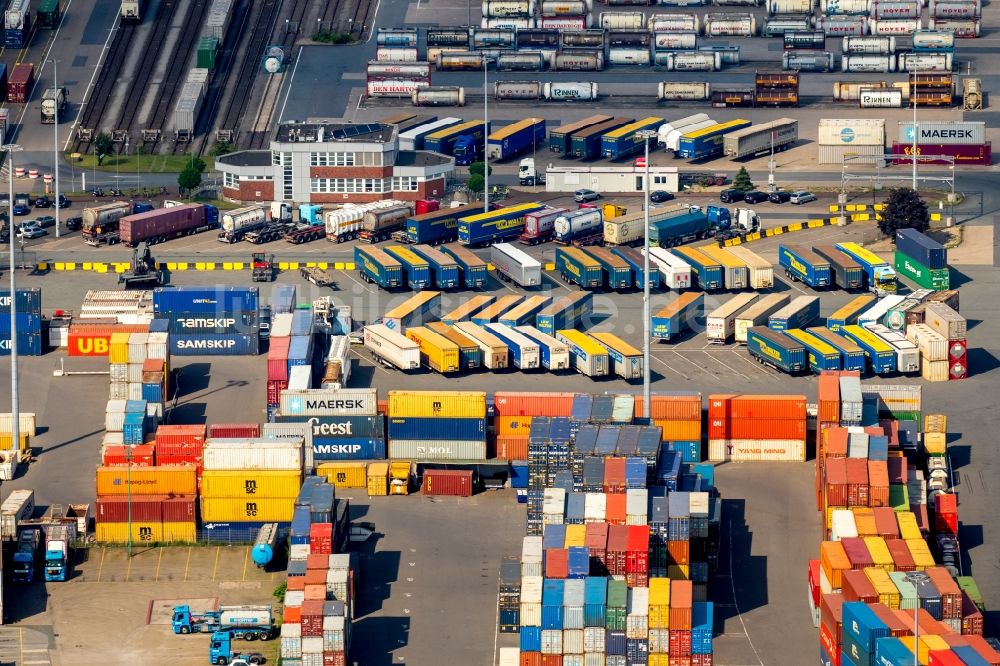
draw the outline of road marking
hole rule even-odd
[[[20,656],[19,661],[23,662],[24,645],[23,634],[23,628],[18,627],[19,639],[19,650]]]
[[[284,116],[284,113],[290,93],[299,62],[301,61],[302,48],[300,45],[299,53],[296,57],[296,61],[290,76],[289,79],[289,84],[286,90],[286,93],[279,116],[278,123],[280,124]]]
[[[688,363],[695,367],[699,372],[704,372],[708,370],[708,368],[699,365],[695,363],[689,359],[683,354],[676,350],[669,350],[673,351],[676,356],[684,360]]]
[[[380,8],[381,0],[378,0],[373,16],[371,18],[371,23],[372,29],[377,25],[377,16]],[[374,29],[369,31],[369,37],[365,43],[369,43],[374,35]],[[366,26],[363,23],[362,30],[364,30]]]
[[[499,592],[498,590],[496,605],[494,628],[494,651],[492,664],[496,665],[498,657],[499,622]]]
[[[97,582],[101,582],[102,575],[104,562],[107,550],[106,547],[102,547],[101,561],[100,561],[98,577]]]
[[[128,583],[129,579],[130,573],[133,560],[133,557],[130,553],[128,556],[128,563],[126,575],[124,581]]]
[[[221,547],[217,547],[215,562],[213,568],[212,581],[216,580],[217,569],[221,550]]]
[[[248,546],[245,551],[245,557],[243,565],[242,580],[243,581],[247,580],[246,579],[247,564],[249,559],[250,549]]]
[[[192,547],[189,546],[186,561],[184,573],[184,581],[186,582],[188,575],[189,566],[192,552]]]
[[[717,357],[713,359],[734,373],[750,381],[752,378],[740,372]],[[712,357],[707,352],[703,352],[707,356]]]
[[[377,290],[371,289],[368,284],[354,277],[350,271],[344,271],[343,273],[350,279],[357,284],[367,291],[374,293],[378,293]]]
[[[685,374],[674,368],[661,359],[655,356],[651,356],[651,359],[656,361],[667,368],[670,371],[675,374],[683,377],[686,379],[691,379],[685,375]]]
[[[158,549],[159,552],[157,565],[154,580],[154,582],[158,581],[159,573],[162,560],[163,551],[164,549],[162,547]]]

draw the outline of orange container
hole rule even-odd
[[[869,498],[869,504],[873,507],[887,507],[889,503],[889,480],[887,462],[882,461],[868,460]]]
[[[305,581],[304,577],[300,576],[289,576],[287,579],[287,590],[296,591],[304,591]]]
[[[96,475],[97,496],[128,495],[130,488],[133,495],[195,495],[197,491],[195,468],[187,466],[173,466],[141,467],[124,465],[109,467],[98,467]]]
[[[540,666],[562,666],[563,662],[563,658],[562,655],[554,655],[546,654],[541,656]]]
[[[829,428],[824,431],[824,458],[843,458],[847,456],[848,447],[849,433],[846,428],[837,427]]]
[[[669,625],[672,631],[676,630],[687,631],[691,629],[692,617],[693,586],[690,580],[672,580],[670,584],[670,604]]]
[[[823,541],[820,545],[820,562],[827,579],[834,590],[842,589],[842,572],[851,570],[851,563],[841,542]]]
[[[524,392],[495,392],[494,397],[494,408],[497,416],[570,416],[575,395],[574,393]]]
[[[652,424],[661,428],[661,439],[664,441],[696,441],[701,439],[702,435],[702,427],[701,420],[687,420],[655,419]]]
[[[154,444],[144,444],[131,446],[109,445],[104,446],[102,450],[102,465],[107,466],[122,466],[130,464],[137,466],[149,467],[154,465]]]
[[[148,332],[148,325],[108,324],[72,324],[69,329],[68,340],[68,348],[67,352],[69,356],[108,356],[110,347],[110,339],[113,333]]]
[[[825,422],[839,422],[840,414],[839,374],[823,372],[818,379],[818,421]]]
[[[770,420],[799,419],[806,420],[806,397],[793,395],[711,395],[709,399],[709,418],[749,419],[753,420],[762,419]]]
[[[617,525],[626,525],[626,518],[627,494],[623,493],[612,493],[606,495],[606,500],[605,519],[608,524]]]
[[[657,420],[694,421],[701,422],[702,410],[702,396],[698,395],[652,395],[650,399],[650,419]],[[642,418],[644,401],[642,395],[637,395],[634,404],[634,417]]]
[[[520,666],[542,666],[543,664],[542,654],[539,652],[520,652]]]
[[[710,427],[716,423],[715,418],[710,421],[709,439],[716,439],[793,440],[806,440],[807,426],[805,416],[800,419],[780,419],[760,418],[750,419],[735,417],[727,420],[720,435],[719,430]]]
[[[325,554],[314,553],[307,556],[307,570],[327,570],[329,566],[329,555]]]
[[[852,510],[859,537],[874,536],[878,536],[877,526],[874,513],[872,509],[868,507],[854,507]]]
[[[686,540],[682,541],[667,541],[667,552],[668,564],[687,565],[690,563],[690,542]]]
[[[496,442],[496,457],[501,459],[512,460],[527,460],[528,456],[528,437],[497,437]]]
[[[496,433],[498,437],[514,436],[515,437],[528,437],[530,432],[532,416],[499,416],[496,420]]]
[[[325,568],[322,569],[307,569],[306,574],[303,578],[306,586],[317,584],[321,584],[325,585],[329,571]],[[329,556],[322,556],[327,558]]]
[[[304,587],[304,600],[326,600],[326,584],[306,584]]]
[[[297,606],[284,606],[283,621],[282,619],[283,624],[296,624],[301,622],[301,607]]]

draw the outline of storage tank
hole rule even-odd
[[[224,212],[222,219],[222,230],[230,233],[251,225],[260,223],[266,219],[267,213],[263,207],[255,205],[239,208]]]
[[[494,97],[498,100],[537,100],[542,98],[542,83],[535,81],[496,81],[494,88]]]
[[[767,37],[782,37],[785,33],[792,32],[806,32],[812,29],[812,22],[810,17],[806,15],[796,16],[789,15],[785,16],[778,15],[766,19],[762,31],[762,36]]]
[[[376,61],[381,62],[415,62],[419,60],[418,54],[418,50],[415,48],[380,47],[376,49]]]
[[[504,17],[502,18],[484,18],[481,22],[481,28],[486,29],[507,29],[520,30],[533,29],[536,25],[535,19],[530,17]]]
[[[600,209],[582,209],[556,218],[554,225],[555,237],[557,241],[578,236],[588,231],[599,231],[603,225],[603,215]]]
[[[416,89],[412,92],[411,100],[414,106],[465,106],[465,97],[464,88],[460,87],[446,86],[429,86],[425,88]]]
[[[489,0],[481,3],[481,11],[484,17],[489,18],[497,18],[531,16],[535,13],[535,4],[534,0]]]
[[[547,82],[543,84],[543,97],[548,100],[568,100],[585,101],[598,99],[598,84],[595,82]]]
[[[842,43],[842,51],[846,54],[873,54],[882,55],[894,53],[896,50],[896,41],[895,37],[889,36],[848,36],[843,38]]]
[[[540,71],[544,70],[546,61],[544,56],[541,52],[533,51],[521,51],[516,53],[506,53],[499,56],[496,63],[498,71]]]
[[[700,16],[690,13],[680,13],[678,14],[655,14],[650,17],[647,24],[649,31],[653,33],[666,32],[691,32],[698,33],[700,30]]]
[[[606,30],[638,30],[642,29],[646,22],[645,15],[641,12],[602,12],[599,16],[599,27]]]
[[[602,53],[598,52],[589,52],[582,51],[578,52],[561,52],[556,55],[553,69],[560,71],[599,71],[603,69],[604,63],[604,58]]]
[[[540,8],[541,16],[546,17],[569,16],[581,16],[590,12],[590,3],[579,0],[568,0],[564,1],[543,1]]]
[[[955,45],[955,37],[954,33],[946,31],[928,30],[922,30],[915,33],[912,37],[912,43],[914,51],[950,51],[954,49]]]
[[[898,0],[886,1],[874,0],[871,5],[871,18],[879,20],[915,19],[920,17],[921,13],[921,4],[920,0]]]
[[[376,34],[376,46],[401,47],[409,47],[416,48],[418,44],[418,37],[416,29],[403,29],[399,28],[391,29],[379,28]]]
[[[543,17],[539,19],[539,27],[543,29],[560,30],[584,30],[590,27],[592,23],[592,14],[587,14],[583,16],[572,17],[568,16],[552,17]]]
[[[753,15],[732,13],[734,14],[707,14],[704,23],[704,32],[706,36],[717,37],[725,36],[750,37],[756,35],[756,20]]]
[[[429,80],[431,71],[431,62],[403,63],[388,63],[373,61],[369,61],[366,70],[367,80],[383,79],[387,80],[412,79],[424,79]]]
[[[951,71],[953,66],[953,53],[918,53],[911,52],[899,54],[899,71],[906,72]]]
[[[82,214],[82,230],[89,231],[97,227],[102,227],[114,222],[118,222],[124,216],[131,214],[132,207],[130,203],[124,202],[115,202],[99,206],[84,208]]]
[[[438,47],[435,46],[427,48],[427,62],[436,64],[441,54],[466,53],[468,52],[467,47]]]
[[[652,36],[648,31],[642,30],[629,30],[627,31],[608,31],[607,36],[607,42],[610,47],[625,47],[649,49],[652,40]]]
[[[903,104],[903,95],[902,91],[896,88],[883,88],[881,89],[867,89],[860,92],[859,97],[859,102],[860,108],[900,108]]]
[[[789,14],[796,15],[812,14],[813,10],[813,0],[770,0],[767,4],[769,14],[774,15],[785,15]]]
[[[469,28],[427,28],[426,40],[428,47],[434,46],[453,47],[463,47],[467,49],[469,44]]]
[[[867,89],[882,89],[889,86],[888,82],[884,81],[835,81],[833,89],[833,96],[836,101],[855,101],[859,100],[861,91]]]
[[[697,33],[693,32],[658,32],[653,34],[653,42],[655,50],[688,50],[696,48],[697,40]]]
[[[834,66],[834,58],[833,54],[829,52],[809,51],[787,51],[783,53],[782,62],[782,69],[787,70],[814,72],[825,72],[833,70]]]
[[[823,14],[828,15],[868,15],[870,8],[870,0],[820,0],[820,9]]]
[[[474,28],[472,32],[472,43],[474,49],[479,49],[492,47],[510,49],[515,48],[516,44],[515,30],[511,29],[488,29]]]
[[[376,80],[369,80],[366,84],[366,93],[368,97],[383,98],[409,98],[414,90],[420,88],[430,86],[429,81],[424,79],[399,79],[387,80],[380,79]]]
[[[605,43],[605,31],[598,29],[591,29],[575,31],[577,30],[563,31],[560,35],[560,47],[564,49],[602,50],[602,54]]]
[[[846,36],[851,35],[862,36],[868,33],[867,18],[863,16],[822,16],[815,19],[815,25],[816,28],[825,32],[828,37],[833,36]]]
[[[446,71],[477,70],[481,71],[484,66],[484,57],[482,53],[464,52],[466,53],[439,53],[436,65],[438,70]]]
[[[269,46],[266,51],[263,61],[264,70],[270,74],[280,73],[284,70],[285,64],[285,57],[283,47],[275,46]]]
[[[871,20],[869,23],[871,34],[877,36],[901,36],[910,35],[921,28],[921,19],[895,19],[893,20]]]
[[[929,10],[929,14],[932,18],[957,20],[968,19],[978,19],[982,17],[982,4],[981,0],[947,0],[943,1],[935,0],[930,0]]]
[[[826,45],[826,34],[822,31],[790,31],[783,34],[783,46],[785,50],[805,49],[808,50],[823,50]]]
[[[981,20],[964,20],[942,19],[931,18],[928,25],[929,29],[936,31],[944,31],[952,33],[956,38],[975,38],[980,36],[981,30]]]
[[[895,56],[889,54],[887,55],[846,55],[842,56],[841,65],[842,72],[868,73],[881,73],[894,72],[896,64]]]
[[[630,65],[647,66],[651,64],[650,52],[648,49],[628,48],[611,48],[608,52],[608,62],[612,65]]]
[[[677,7],[700,6],[708,4],[707,0],[660,0],[658,4],[665,7]]]
[[[721,69],[721,63],[722,57],[720,53],[703,52],[695,51],[683,51],[667,53],[666,66],[669,71],[716,71]]]
[[[710,99],[710,84],[707,82],[693,82],[689,83],[677,82],[660,82],[658,85],[658,93],[657,98],[662,101],[698,101]]]

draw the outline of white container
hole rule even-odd
[[[110,431],[121,432],[123,429],[125,413],[125,399],[114,399],[108,401],[105,419],[105,430]]]
[[[646,517],[648,509],[648,491],[645,489],[628,489],[626,492],[626,514]]]
[[[545,82],[542,86],[542,97],[547,100],[562,100],[585,101],[598,99],[598,84],[594,82]]]
[[[205,470],[232,470],[251,469],[274,470],[301,470],[303,466],[303,444],[301,440],[283,439],[268,440],[264,439],[207,439],[203,450]]]
[[[373,324],[365,327],[363,335],[364,345],[373,355],[384,363],[391,365],[403,370],[415,370],[420,368],[420,349],[417,343],[393,331],[383,324]]]
[[[139,363],[130,363],[127,366],[127,381],[131,383],[142,383],[142,372],[143,364]]]
[[[311,552],[310,544],[292,544],[290,547],[290,558],[294,560],[297,559],[307,559]]]
[[[335,416],[358,415],[373,416],[377,414],[377,397],[375,389],[343,389],[336,390],[314,389],[294,391],[290,388],[281,393],[279,406],[281,415],[294,415],[313,416],[330,415]]]
[[[130,364],[135,363],[141,364],[147,359],[147,346],[149,334],[147,333],[134,332],[129,335],[128,342],[128,361]]]
[[[271,332],[271,338],[290,337],[293,317],[293,313],[280,313],[275,315],[272,321]]]
[[[522,287],[537,286],[541,284],[541,263],[518,248],[508,243],[498,243],[491,246],[490,261],[498,271]]]
[[[845,538],[856,538],[858,535],[854,513],[847,509],[836,509],[832,512],[831,519],[831,528],[830,539],[833,541],[839,541]]]
[[[388,448],[389,458],[399,458],[421,460],[486,460],[486,446],[485,441],[445,440],[405,440],[395,439],[388,441]]]
[[[141,383],[136,383],[130,382],[128,385],[128,391],[127,400],[142,400],[142,387]]]
[[[541,602],[520,603],[520,626],[541,627],[541,612],[542,606]]]
[[[691,287],[692,269],[690,265],[682,259],[663,248],[651,247],[649,256],[651,261],[659,270],[667,288],[678,290],[686,289]],[[645,249],[639,251],[644,253]]]
[[[506,369],[511,362],[508,348],[504,342],[488,331],[480,326],[471,322],[455,322],[454,327],[475,342],[483,353],[483,367],[487,369]]]
[[[739,37],[753,37],[756,33],[756,18],[750,14],[727,13],[727,14],[707,14],[704,23],[704,35],[711,37],[722,37],[726,36]]]
[[[651,55],[649,49],[637,48],[611,48],[608,52],[608,62],[613,65],[647,66],[651,64]]]
[[[122,432],[105,432],[105,433],[102,439],[102,447],[107,446],[123,446],[124,444]]]
[[[582,654],[584,650],[584,633],[581,627],[580,629],[568,629],[563,632],[563,649],[565,654]],[[580,607],[580,616],[582,620],[582,607]]]
[[[805,461],[805,440],[762,440],[728,439],[710,439],[709,444],[709,461],[716,462],[799,461]]]
[[[709,518],[709,494],[703,491],[689,492],[689,512],[691,517],[700,518]]]
[[[612,12],[602,12],[599,16],[599,27],[608,30],[642,30],[646,22],[645,15],[641,12],[610,11]]]
[[[538,343],[518,332],[514,328],[498,323],[490,323],[483,326],[484,330],[499,339],[510,342],[505,344],[510,352],[513,346],[517,348],[518,354],[510,353],[511,364],[523,370],[537,369],[541,367],[541,357]]]
[[[561,655],[563,652],[563,630],[542,630],[541,635],[541,652],[544,654],[552,654]]]
[[[543,537],[539,536],[525,536],[522,543],[521,560],[522,563],[542,563],[543,559]]]
[[[701,19],[697,14],[690,13],[686,14],[654,14],[650,16],[647,22],[647,27],[651,33],[668,32],[691,32],[698,33],[700,30]]]
[[[548,335],[531,326],[516,326],[515,330],[530,339],[548,348],[549,360],[546,366],[543,360],[542,362],[549,371],[564,370],[569,369],[571,361],[569,348],[554,337]]]
[[[116,400],[127,400],[129,393],[129,383],[125,380],[120,382],[112,382],[110,385],[109,398]]]
[[[708,343],[717,344],[725,344],[735,332],[735,325],[737,316],[752,305],[759,298],[759,294],[753,293],[743,293],[735,296],[706,316],[706,335]]]
[[[773,15],[778,14],[807,15],[812,13],[814,4],[813,0],[770,0],[767,5],[769,13]]]
[[[922,28],[920,19],[900,19],[898,20],[874,20],[870,21],[870,30],[872,35],[879,36],[904,36],[911,35]]]
[[[942,335],[925,324],[910,324],[906,330],[906,338],[917,346],[925,361],[938,362],[948,360],[948,340]]]
[[[580,649],[582,650],[582,631],[584,627],[584,617],[582,605],[573,606],[565,605],[563,616],[563,628],[567,630],[579,630],[581,634],[580,638],[581,642]],[[564,642],[567,637],[564,634]]]
[[[167,360],[169,357],[168,346],[169,348],[169,335],[165,332],[149,333],[147,340],[146,359]]]
[[[967,336],[967,324],[966,319],[946,304],[937,302],[927,302],[925,312],[925,324],[942,336],[949,340],[965,340]]]
[[[285,606],[300,607],[304,599],[304,591],[300,590],[290,590],[286,592],[285,601]]]
[[[602,627],[589,627],[584,629],[584,653],[604,653],[606,648],[606,630]]]
[[[589,523],[594,522],[604,522],[606,517],[606,495],[602,493],[585,493],[585,522]]]
[[[499,655],[498,666],[519,666],[520,662],[520,650],[516,647],[499,647]]]
[[[949,374],[950,362],[947,360],[930,360],[926,357],[922,358],[921,371],[922,378],[931,382],[940,382],[949,380]]]
[[[521,578],[520,603],[541,603],[542,599],[543,580],[541,576],[526,576]]]
[[[7,540],[15,540],[17,536],[17,525],[23,520],[31,518],[35,508],[34,491],[29,489],[16,489],[5,499],[0,507],[0,538]]]
[[[129,363],[113,363],[109,365],[109,373],[111,382],[123,382],[127,383],[129,380]]]
[[[307,637],[302,637],[302,653],[323,653],[323,640],[322,636],[314,637],[316,636],[311,636]]]
[[[21,436],[26,434],[30,437],[36,436],[36,414],[32,412],[19,412],[18,417],[18,429]],[[10,413],[0,413],[0,434],[6,434],[12,432],[13,419]]]

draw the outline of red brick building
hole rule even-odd
[[[223,175],[223,198],[239,202],[284,201],[297,204],[304,203],[335,204],[353,202],[358,203],[387,199],[413,200],[442,197],[445,193],[447,177],[454,171],[454,162],[451,157],[428,151],[399,151],[397,127],[386,124],[347,124],[310,122],[281,124],[269,151],[241,151],[217,158],[215,166]]]

